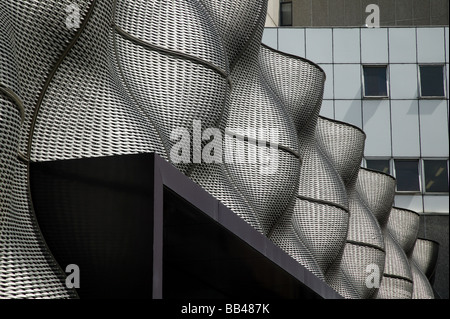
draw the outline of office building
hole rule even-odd
[[[362,166],[379,170],[394,176],[397,182],[395,205],[419,212],[425,226],[421,229],[421,236],[435,239],[441,243],[441,254],[440,258],[443,284],[442,294],[448,297],[448,225],[449,199],[448,181],[449,149],[449,102],[448,98],[449,52],[448,1],[331,1],[280,1],[279,28],[266,27],[263,39],[264,43],[281,51],[307,58],[317,63],[325,70],[327,77],[321,114],[327,117],[351,123],[363,129],[367,136]],[[365,8],[371,4],[378,4],[380,27],[366,27],[366,20],[373,12]]]

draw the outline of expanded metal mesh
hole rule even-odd
[[[387,226],[389,231],[399,244],[405,252],[409,259],[414,248],[417,238],[419,230],[420,222],[420,216],[415,212],[409,210],[393,207],[390,214],[389,219]]]
[[[412,299],[434,299],[434,294],[433,289],[429,281],[426,276],[419,268],[414,261],[410,262],[413,279],[413,294]]]
[[[411,258],[415,262],[417,266],[427,277],[429,280],[434,274],[438,257],[439,244],[433,241],[419,238],[415,243]]]
[[[57,1],[1,1],[0,6],[0,141],[0,298],[75,298],[77,293],[64,285],[64,273],[47,248],[34,215],[28,181],[28,162],[153,152],[172,162],[171,151],[178,144],[172,133],[179,127],[194,136],[193,121],[200,121],[201,129],[217,127],[223,138],[241,135],[244,155],[271,151],[276,160],[275,171],[263,175],[261,162],[228,162],[224,153],[221,163],[172,163],[180,170],[346,298],[432,298],[432,288],[426,276],[432,272],[436,258],[436,248],[429,242],[417,240],[418,215],[392,207],[396,180],[387,175],[360,168],[366,134],[355,126],[319,116],[326,77],[322,69],[311,61],[279,52],[261,44],[268,0],[246,1],[193,0],[179,1],[76,1],[80,20],[77,26],[67,26],[69,0]],[[376,265],[383,276],[380,289],[367,285],[368,265]],[[260,140],[262,145],[254,144],[251,140]]]

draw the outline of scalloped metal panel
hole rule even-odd
[[[395,207],[393,207],[391,211],[387,227],[389,231],[399,244],[408,256],[410,256],[414,248],[417,238],[419,230],[420,220],[420,216],[415,212]]]
[[[8,1],[0,3],[0,20],[3,31],[0,35],[0,87],[1,143],[0,159],[4,164],[0,169],[1,285],[0,296],[19,298],[61,298],[76,297],[75,292],[64,287],[64,274],[46,249],[29,202],[27,159],[39,161],[149,152],[156,152],[170,161],[170,152],[176,142],[171,135],[176,128],[184,128],[192,135],[193,120],[201,120],[202,128],[217,127],[223,135],[226,126],[232,135],[251,127],[243,136],[275,143],[276,169],[273,174],[261,175],[261,163],[174,164],[177,168],[203,187],[256,229],[269,237],[289,254],[346,298],[433,298],[431,286],[424,273],[431,273],[436,254],[434,248],[417,241],[413,258],[407,261],[417,237],[418,217],[391,207],[394,194],[394,181],[391,177],[359,168],[364,148],[365,133],[352,125],[319,117],[325,78],[323,71],[311,61],[282,53],[261,45],[267,1],[214,1],[78,1],[80,24],[70,29],[66,24],[70,0],[41,2]],[[378,265],[384,275],[380,290],[366,286],[366,265]],[[246,154],[270,149],[266,146],[257,146],[247,140],[243,143]],[[277,130],[278,137],[257,135],[258,129]]]

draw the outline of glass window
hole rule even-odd
[[[281,3],[280,4],[280,26],[292,26],[292,2],[283,2]]]
[[[421,65],[420,68],[420,73],[421,95],[423,97],[445,97],[444,88],[444,74],[443,69],[444,69],[442,65]]]
[[[425,187],[425,192],[449,192],[448,173],[448,168],[446,160],[424,160]]]
[[[419,160],[395,160],[395,175],[397,183],[397,191],[405,191],[416,192],[420,191],[419,174]]]
[[[387,82],[387,66],[363,66],[364,74],[364,97],[388,97]]]
[[[390,171],[390,169],[389,160],[366,160],[366,166],[369,170],[370,169],[382,172],[387,174],[391,174]]]

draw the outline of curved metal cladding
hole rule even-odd
[[[0,37],[0,83],[0,113],[1,129],[0,138],[2,166],[1,171],[0,234],[0,297],[5,298],[61,298],[76,297],[76,292],[65,287],[64,282],[65,275],[56,263],[46,248],[29,203],[27,167],[26,163],[28,135],[35,107],[41,91],[53,65],[76,32],[64,27],[65,15],[64,7],[70,2],[43,2],[1,1],[0,6],[0,23],[2,30]],[[81,20],[85,16],[89,3],[80,1],[79,7]],[[22,160],[18,161],[18,153]]]
[[[396,180],[391,176],[380,172],[362,168],[359,169],[356,188],[358,192],[368,205],[371,211],[377,220],[382,230],[386,229],[395,195],[395,190]]]
[[[261,34],[265,21],[267,6],[267,0],[256,0],[250,1],[230,0],[226,1],[220,0],[203,0],[204,5],[209,11],[220,35],[223,41],[229,65],[233,68],[246,50],[250,42],[254,42],[255,39],[260,40],[255,42],[261,43]]]
[[[366,136],[364,132],[357,127],[350,124],[341,122],[323,117],[319,117],[315,134],[317,142],[331,161],[342,180],[348,192],[354,188],[363,154],[365,140]]]
[[[383,232],[386,254],[383,275],[380,283],[380,287],[375,298],[384,299],[392,298],[395,299],[411,299],[412,293],[412,276],[407,258],[402,248],[398,243],[395,237],[390,234],[387,225],[391,211],[395,193],[395,179],[388,175],[378,172],[365,169],[360,169],[357,185],[359,192],[369,205],[370,209],[377,219]]]
[[[379,223],[383,233],[386,252],[385,262],[379,289],[376,295],[377,299],[411,299],[413,286],[410,268],[407,257],[402,247],[394,236],[389,231],[387,223],[390,219],[390,215],[395,194],[395,180],[392,176],[378,172],[365,169],[360,169],[358,176],[357,187],[359,192],[365,199]],[[393,219],[398,216],[392,216]]]
[[[308,124],[308,122],[313,121],[317,118],[321,105],[323,96],[323,90],[326,76],[323,70],[317,65],[310,61],[303,58],[280,52],[263,44],[259,52],[259,60],[260,66],[264,72],[266,81],[273,93],[279,97],[283,104],[288,114],[292,119],[297,132],[301,132]]]
[[[25,108],[25,124],[21,134],[20,150],[34,161],[135,153],[154,151],[167,158],[172,143],[170,133],[177,126],[191,128],[193,119],[202,121],[204,125],[215,126],[224,114],[229,87],[226,59],[219,36],[215,33],[210,15],[197,1],[169,2],[140,3],[140,9],[155,10],[158,14],[144,21],[136,14],[136,2],[94,1],[77,2],[81,23],[73,30],[66,26],[67,8],[71,1],[38,3],[30,7],[28,3],[3,4],[2,12],[13,11],[16,16],[12,29],[20,81],[23,86],[23,100]],[[16,240],[6,237],[4,247],[14,241],[14,247],[8,250],[9,264],[22,270],[16,271],[14,280],[18,282],[17,296],[32,297],[50,296],[73,297],[74,293],[63,286],[63,274],[46,250],[28,205],[27,166],[22,163],[16,165],[14,187],[16,209],[7,213],[16,225],[14,231],[22,235]],[[171,22],[155,21],[157,17],[168,17]],[[177,41],[173,41],[172,32],[176,33]],[[40,271],[41,276],[29,274]],[[4,222],[1,227],[7,228],[8,224]]]
[[[232,182],[248,201],[255,212],[264,234],[269,234],[278,219],[293,205],[297,191],[300,164],[296,131],[292,120],[288,117],[282,102],[268,87],[265,80],[266,74],[261,70],[258,59],[262,34],[264,26],[264,19],[260,16],[265,15],[265,6],[263,11],[253,12],[258,23],[245,48],[241,53],[232,70],[231,77],[233,88],[231,92],[229,113],[226,125],[229,136],[242,136],[249,140],[243,142],[243,153],[247,156],[242,163],[235,157],[232,162],[228,160],[225,166]],[[244,29],[236,32],[242,32],[233,36],[246,38],[248,30]],[[258,161],[252,163],[248,154],[253,154],[258,152]],[[249,141],[259,139],[258,146]],[[263,160],[264,156],[268,161],[266,166]],[[253,17],[247,24],[252,25]],[[232,5],[232,1],[226,5]]]
[[[337,256],[345,240],[348,222],[348,214],[345,208],[330,202],[324,202],[329,197],[309,193],[310,197],[301,196],[302,191],[326,188],[326,182],[337,180],[330,177],[329,172],[335,172],[330,164],[320,177],[328,177],[317,181],[318,175],[306,174],[307,169],[318,162],[311,156],[303,156],[313,153],[316,158],[322,158],[322,163],[329,164],[325,157],[321,157],[316,149],[313,135],[322,100],[325,75],[322,69],[308,60],[279,52],[266,46],[262,46],[259,55],[261,68],[267,74],[266,80],[270,88],[282,101],[288,114],[292,119],[299,136],[300,152],[303,164],[300,171],[299,182],[300,189],[293,210],[285,213],[270,235],[271,239],[307,268],[324,280],[324,274]],[[318,183],[325,182],[321,187],[310,187],[314,182]],[[309,135],[309,139],[304,138]],[[306,145],[310,152],[306,150]]]
[[[412,254],[412,258],[418,267],[426,276],[430,280],[431,280],[435,272],[438,256],[439,249],[439,245],[437,242],[430,240],[418,238],[416,241]]]
[[[426,275],[422,272],[414,261],[410,261],[412,275],[414,284],[413,287],[413,292],[412,299],[434,299],[434,294],[433,289]]]
[[[181,128],[193,135],[192,129],[194,121],[198,121],[203,128],[218,127],[226,108],[227,97],[230,89],[228,79],[229,73],[226,55],[221,38],[207,9],[198,1],[128,1],[118,0],[116,10],[115,27],[118,34],[115,38],[117,58],[117,63],[129,93],[138,105],[153,122],[169,154],[180,137],[172,134]],[[182,172],[187,172],[187,165],[176,165]],[[190,150],[190,144],[187,144],[185,149]],[[174,160],[171,153],[170,160]],[[190,155],[189,161],[193,161]]]
[[[262,228],[259,220],[257,217],[255,212],[241,192],[232,184],[223,164],[217,163],[206,165],[195,165],[191,172],[189,173],[189,177],[195,182],[202,186],[203,188],[220,201],[257,230],[262,233]]]
[[[386,265],[378,297],[380,299],[409,299],[413,298],[414,290],[416,287],[414,272],[410,260],[410,256],[416,240],[419,229],[420,219],[417,213],[409,210],[393,207],[390,214],[388,223],[386,236],[387,250]]]
[[[393,207],[388,222],[387,229],[395,250],[388,253],[385,272],[380,289],[379,298],[401,298],[426,299],[434,298],[433,290],[428,280],[422,271],[421,271],[412,257],[419,229],[420,219],[419,215],[415,212],[405,209]],[[397,251],[399,247],[403,251]],[[391,247],[387,246],[388,250]]]
[[[31,160],[42,161],[57,159],[65,159],[135,153],[155,150],[158,154],[165,155],[160,137],[149,117],[139,106],[123,84],[115,50],[114,39],[119,37],[112,28],[114,2],[95,2],[91,8],[91,13],[77,40],[61,59],[49,79],[49,85],[43,90],[42,99],[35,112],[35,119],[30,135]]]
[[[13,186],[15,169],[18,164],[17,154],[21,123],[21,117],[18,106],[11,96],[3,91],[7,88],[0,85],[0,160],[0,263],[0,298],[10,298],[19,295],[32,292],[21,287],[22,282],[21,277],[22,272],[21,270],[22,264],[16,253],[20,252],[21,245],[20,240],[15,232],[16,225],[20,225],[20,219],[14,217],[14,204],[15,190]],[[0,69],[0,81],[3,82],[3,69]],[[4,21],[1,12],[0,14],[0,22]],[[0,37],[0,48],[4,47]]]
[[[384,239],[386,250],[386,258],[384,270],[380,284],[380,288],[376,297],[379,299],[411,299],[413,292],[413,278],[410,265],[407,257],[405,253],[394,237],[387,230],[385,233]]]
[[[0,188],[0,297],[76,298],[76,292],[65,287],[64,274],[46,247],[33,212],[28,182],[29,162],[150,152],[157,152],[196,182],[346,298],[372,298],[397,298],[404,297],[423,298],[432,297],[432,289],[424,273],[431,275],[436,257],[434,247],[428,242],[417,241],[418,217],[405,210],[391,208],[395,183],[392,177],[360,168],[366,134],[353,125],[319,117],[325,78],[324,70],[308,60],[279,52],[261,44],[268,0],[244,1],[197,0],[171,1],[81,0],[74,5],[70,0],[59,1],[2,1],[0,5],[0,82],[0,146]],[[192,153],[191,137],[200,139],[200,151],[210,140],[201,134],[205,128],[215,128],[226,141],[220,163],[201,163],[201,155]],[[381,289],[367,285],[367,266],[375,266],[384,273]],[[79,24],[68,18],[79,13]],[[180,137],[183,133],[189,134],[189,142]],[[177,156],[183,158],[182,163],[176,162]]]
[[[348,212],[343,208],[332,204],[311,199],[298,197],[292,214],[285,214],[275,228],[270,238],[300,263],[321,279],[325,280],[325,274],[338,256],[345,241],[345,237],[348,223]]]
[[[348,210],[348,200],[345,186],[337,170],[328,156],[326,151],[323,146],[318,143],[315,136],[317,117],[308,122],[299,134],[299,141],[300,153],[302,160],[302,165],[299,177],[299,188],[298,195],[328,202],[336,204]],[[318,116],[319,111],[316,112]]]
[[[315,131],[322,101],[325,76],[322,69],[310,61],[297,57],[279,52],[263,45],[260,52],[260,60],[261,66],[266,74],[267,83],[271,89],[281,100],[288,114],[293,121],[298,135],[299,152],[302,162],[299,178],[299,190],[298,195],[313,199],[325,201],[347,207],[346,192],[338,173],[315,139]]]
[[[386,248],[386,258],[385,267],[377,298],[380,299],[411,299],[413,294],[413,276],[408,258],[408,255],[411,250],[417,236],[419,225],[419,217],[417,213],[408,210],[392,207],[388,222],[384,233]]]
[[[418,238],[415,242],[415,244],[410,254],[410,259],[409,259],[414,282],[412,299],[434,299],[434,292],[429,280],[433,275],[436,264],[439,245],[433,241]]]
[[[361,196],[357,186],[357,180],[364,148],[365,133],[353,125],[327,119],[320,117],[318,123],[316,133],[317,141],[323,148],[338,172],[346,187],[349,204],[350,219],[346,243],[340,259],[335,262],[340,264],[340,270],[332,266],[327,276],[327,280],[331,286],[345,297],[350,298],[371,298],[377,292],[377,286],[368,285],[366,281],[368,276],[367,267],[377,266],[381,271],[384,267],[385,251],[381,229],[371,209],[366,197]],[[338,283],[342,280],[349,280],[346,284]]]
[[[416,242],[419,230],[420,222],[420,215],[416,212],[409,210],[401,208],[396,207],[392,207],[390,215],[387,226],[388,231],[389,231],[404,251],[408,258],[411,258],[412,253]]]

